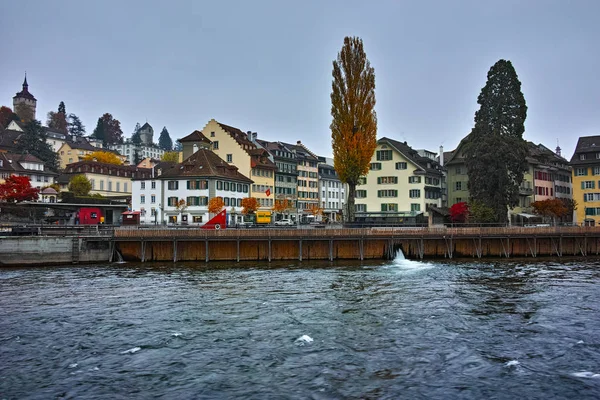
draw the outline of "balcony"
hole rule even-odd
[[[519,195],[524,196],[528,196],[533,195],[533,188],[525,186],[520,186],[519,189]]]

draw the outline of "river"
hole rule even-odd
[[[600,398],[600,260],[579,259],[567,260],[523,260],[420,262],[400,259],[373,263],[323,263],[313,262],[257,264],[128,264],[0,269],[0,399],[307,399],[431,399]]]

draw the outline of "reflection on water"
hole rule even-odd
[[[559,263],[546,261],[458,262],[435,263],[397,258],[393,261],[376,263],[274,263],[266,265],[238,264],[137,264],[0,270],[0,398],[295,398],[597,398],[600,391],[600,336],[599,332],[600,262],[576,260]]]

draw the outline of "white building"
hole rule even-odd
[[[23,176],[29,177],[31,186],[39,189],[43,187],[48,186],[56,182],[58,174],[47,170],[43,162],[38,158],[30,154],[24,154],[4,153],[0,152],[0,183],[3,183],[10,175]]]
[[[240,173],[238,168],[227,163],[212,151],[204,149],[200,149],[181,163],[161,163],[154,166],[154,179],[133,180],[132,187],[132,208],[136,211],[141,211],[140,222],[144,224],[179,224],[202,225],[209,221],[214,215],[209,214],[208,207],[210,199],[217,197],[222,197],[227,211],[228,224],[243,222],[242,212],[242,199],[250,197],[250,185],[254,182]],[[184,208],[177,206],[182,199],[185,203]]]
[[[132,165],[137,164],[133,161],[135,161],[135,154],[137,151],[138,157],[138,162],[146,158],[161,159],[165,151],[157,146],[155,145],[137,145],[128,140],[121,144],[116,144],[110,145],[110,149],[116,151],[123,156],[127,157],[127,162]]]
[[[341,182],[337,173],[333,166],[333,159],[329,158],[319,157],[318,172],[319,170],[319,180],[320,194],[319,192],[320,207],[323,211],[323,217],[331,221],[341,221],[344,208],[347,202],[347,198],[348,190],[347,185]]]

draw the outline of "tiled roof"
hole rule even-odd
[[[3,166],[1,170],[19,173],[22,172],[34,173],[38,175],[50,175],[54,176],[59,174],[49,171],[45,171],[34,169],[29,169],[24,167],[22,163],[33,163],[44,164],[43,161],[33,155],[29,154],[1,153],[0,154],[3,160]]]
[[[181,163],[171,165],[162,169],[160,177],[162,179],[184,177],[207,177],[225,178],[251,184],[253,181],[247,177],[238,172],[238,168],[227,163],[212,151],[204,149],[200,149]]]
[[[211,142],[203,133],[197,130],[195,130],[195,131],[188,135],[182,138],[178,139],[179,142],[197,142],[197,141],[209,143],[210,144]]]
[[[0,149],[8,151],[12,150],[16,147],[16,143],[18,139],[22,132],[11,130],[0,131]]]
[[[415,150],[408,146],[406,142],[401,142],[384,137],[380,139],[379,138],[378,143],[385,142],[389,143],[392,146],[399,152],[405,156],[409,160],[424,170],[428,173],[432,173],[441,175],[443,167],[440,166],[438,162],[427,157],[422,156]]]
[[[598,164],[600,161],[595,155],[592,158],[591,154],[595,153],[600,153],[600,136],[589,136],[585,137],[579,137],[574,153],[570,161],[570,165],[575,165]],[[581,160],[580,157],[581,154],[590,154],[585,160]]]
[[[105,174],[101,172],[106,169],[107,173],[104,175],[115,175],[111,172],[115,171],[126,172],[133,177],[140,175],[143,176],[151,176],[152,168],[140,168],[134,165],[119,165],[99,162],[91,160],[85,160],[69,164],[65,167],[65,173],[70,174],[84,173],[87,172],[101,174]],[[94,172],[87,170],[91,167],[98,167],[99,171],[94,168]],[[77,170],[81,167],[81,171]]]
[[[298,159],[302,159],[314,161],[318,161],[318,157],[315,155],[303,145],[299,142],[296,144],[290,144],[283,142],[281,142],[281,144],[289,149],[294,152],[295,152],[296,156]]]
[[[217,122],[221,128],[230,134],[238,143],[242,148],[247,149],[252,149],[257,147],[257,145],[249,140],[246,133],[237,128],[233,127]]]
[[[67,144],[73,149],[77,149],[95,151],[109,151],[109,150],[99,148],[92,145],[84,138],[74,138],[74,141],[68,141]]]

